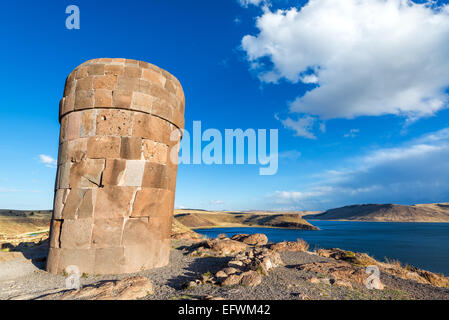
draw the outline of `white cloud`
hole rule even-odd
[[[286,151],[285,151],[278,153],[278,157],[281,159],[295,160],[301,157],[302,153],[296,150],[288,150]]]
[[[351,129],[348,134],[347,132],[344,136],[346,138],[352,138],[356,137],[357,133],[359,133],[359,129]]]
[[[352,118],[363,115],[374,116],[389,114],[404,116],[412,119],[432,115],[446,107],[449,99],[445,91],[449,86],[449,4],[438,7],[430,3],[420,4],[405,0],[310,0],[304,7],[272,12],[266,7],[256,23],[260,34],[243,36],[242,45],[252,66],[259,66],[258,70],[261,81],[275,83],[282,79],[295,83],[301,81],[315,86],[289,104],[291,112],[318,116],[322,119],[341,118]],[[311,133],[301,134],[304,130],[300,129],[298,135],[311,137]],[[287,126],[292,128],[296,125],[289,120]]]
[[[40,162],[44,164],[48,167],[53,168],[55,168],[57,164],[57,161],[53,158],[50,156],[43,154],[39,154]]]
[[[284,127],[295,131],[295,135],[310,139],[316,139],[316,137],[312,132],[313,127],[316,119],[310,116],[306,116],[302,117],[298,117],[297,121],[292,119],[293,118],[287,118],[283,120],[280,120]]]
[[[414,203],[447,202],[449,198],[449,127],[439,131],[424,135],[395,148],[386,148],[374,150],[363,156],[353,157],[345,163],[343,167],[331,169],[313,176],[315,182],[298,190],[289,190],[277,191],[268,197],[275,203],[286,205],[294,205],[301,209],[324,209],[357,203]]]
[[[246,8],[250,5],[259,6],[259,5],[267,3],[267,1],[265,0],[238,0],[241,6]]]

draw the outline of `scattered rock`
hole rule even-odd
[[[345,262],[341,261],[335,261],[330,262],[317,262],[306,264],[300,265],[298,268],[306,271],[313,272],[317,274],[324,274],[334,279],[335,282],[342,281],[348,281],[359,285],[364,286],[368,275],[363,268],[357,267]]]
[[[228,255],[243,252],[246,250],[246,244],[243,243],[238,241],[230,240],[210,240],[212,241],[208,241],[208,245],[211,250],[221,255]]]
[[[270,249],[276,251],[280,252],[289,251],[295,251],[293,252],[301,251],[303,252],[308,250],[310,248],[309,247],[308,243],[301,239],[298,239],[296,242],[292,241],[285,241],[273,244],[269,246]]]
[[[242,275],[232,274],[224,280],[222,281],[221,285],[224,286],[234,286],[240,284],[240,282],[243,276]]]
[[[234,274],[238,272],[239,271],[235,268],[231,267],[226,267],[228,268],[224,268],[222,271],[226,273],[228,275]]]
[[[265,245],[268,243],[268,239],[266,235],[265,234],[257,233],[259,234],[254,234],[250,235],[247,237],[242,239],[243,242],[250,245]]]
[[[215,277],[221,279],[219,278],[224,278],[228,277],[228,275],[225,271],[221,270],[219,271],[215,274]]]
[[[243,273],[242,276],[240,283],[241,285],[250,287],[254,287],[260,284],[262,280],[262,278],[260,274],[254,271],[250,271]]]

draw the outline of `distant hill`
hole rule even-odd
[[[375,204],[353,205],[329,210],[321,214],[308,215],[303,216],[304,219],[317,220],[339,220],[362,221],[395,222],[449,222],[449,203],[438,203],[434,204],[419,204],[410,206],[406,205],[386,204]]]
[[[257,211],[257,213],[249,212],[238,212],[206,211],[179,209],[181,210],[175,210],[175,219],[184,225],[191,228],[228,227],[271,227],[295,229],[310,230],[316,230],[319,229],[303,219],[301,214],[297,213],[267,212]]]

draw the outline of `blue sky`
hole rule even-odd
[[[203,129],[215,128],[223,132],[227,128],[279,129],[279,168],[276,175],[259,176],[259,165],[183,165],[179,166],[176,199],[176,207],[228,210],[270,209],[275,210],[319,210],[355,203],[398,203],[449,202],[449,112],[448,108],[449,68],[449,10],[444,0],[427,6],[425,1],[409,2],[403,0],[293,1],[234,0],[194,1],[173,0],[157,1],[1,1],[0,8],[2,48],[0,55],[2,63],[0,117],[0,151],[0,208],[25,209],[50,209],[52,204],[55,169],[51,162],[57,155],[59,129],[58,104],[63,92],[65,78],[76,66],[89,59],[101,57],[123,57],[147,61],[166,69],[180,80],[186,96],[186,129],[191,130],[193,121],[201,121]],[[66,7],[71,3],[80,7],[81,22],[79,31],[65,29]]]

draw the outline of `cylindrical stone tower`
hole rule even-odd
[[[180,141],[170,141],[171,132],[184,128],[184,111],[185,101],[182,88],[178,80],[168,72],[148,63],[134,60],[105,58],[87,61],[75,69],[67,78],[63,98],[60,104],[60,119],[61,127],[53,217],[51,222],[50,245],[46,271],[62,274],[67,266],[76,265],[83,274],[115,274],[136,272],[166,265],[169,261],[171,223],[173,218],[174,200],[176,182],[177,164],[170,161],[170,153],[177,155]]]

